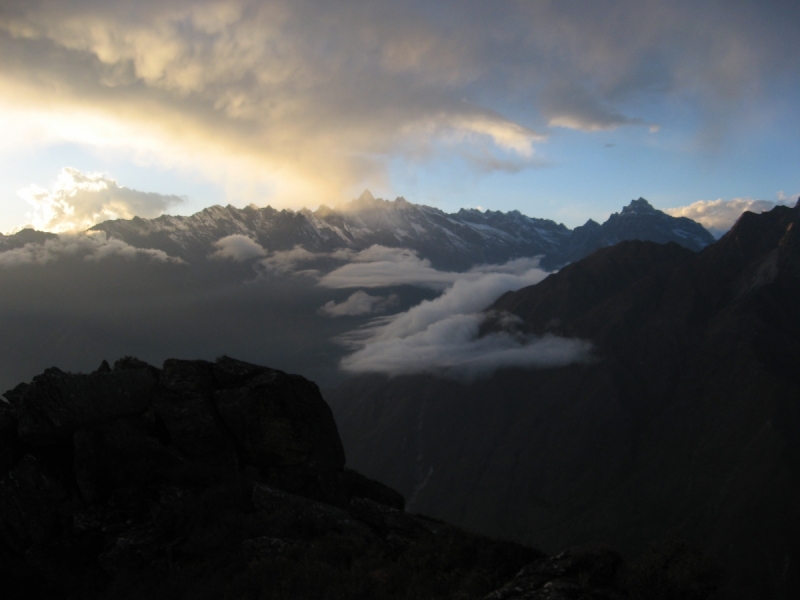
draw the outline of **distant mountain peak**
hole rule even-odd
[[[368,202],[372,202],[376,199],[371,192],[366,188],[358,198],[356,202],[363,203]]]
[[[647,200],[642,197],[631,201],[629,205],[623,208],[621,214],[638,214],[658,212]]]

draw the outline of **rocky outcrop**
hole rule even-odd
[[[8,402],[0,402],[0,552],[7,578],[32,584],[40,578],[55,592],[101,585],[121,569],[146,566],[164,559],[164,525],[155,513],[169,511],[182,500],[215,488],[235,495],[254,485],[269,485],[331,507],[347,507],[350,496],[366,496],[402,508],[402,497],[378,483],[344,470],[345,456],[332,415],[315,385],[301,377],[223,357],[214,362],[167,360],[160,370],[130,357],[117,361],[112,369],[106,362],[92,374],[73,374],[52,368],[4,394]]]
[[[541,556],[540,552],[508,542],[496,542],[465,533],[443,523],[405,513],[402,495],[345,467],[345,456],[332,414],[315,385],[301,377],[224,357],[215,362],[167,360],[160,370],[129,356],[89,374],[68,373],[52,368],[7,392],[0,406],[0,564],[4,598],[100,599],[105,598],[251,598],[255,595],[312,598],[387,597],[446,596],[479,597],[501,585],[526,563]]]
[[[75,431],[110,421],[127,415],[140,414],[146,409],[150,401],[150,393],[156,383],[155,377],[147,369],[123,370],[112,372],[99,372],[88,375],[77,375],[65,373],[56,368],[49,368],[42,374],[35,377],[31,383],[15,389],[11,397],[17,406],[18,432],[21,440],[32,445],[51,445],[70,437]]]
[[[160,370],[128,356],[91,374],[72,374],[52,369],[5,394],[10,404],[0,403],[0,571],[4,598],[96,600],[285,597],[294,599],[409,598],[546,598],[645,599],[663,587],[663,566],[652,571],[656,579],[630,578],[637,572],[611,551],[580,551],[549,558],[532,548],[470,534],[438,520],[405,512],[402,495],[345,467],[344,453],[332,415],[313,383],[297,376],[224,357],[215,362],[167,360]],[[680,585],[670,588],[675,598],[688,588]]]

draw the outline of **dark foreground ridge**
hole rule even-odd
[[[90,374],[71,374],[53,368],[4,394],[9,403],[0,402],[0,571],[4,598],[147,599],[366,598],[487,598],[502,600],[529,598],[575,599],[653,598],[654,589],[694,594],[668,597],[706,598],[713,586],[717,572],[699,557],[676,543],[628,568],[611,550],[571,551],[550,559],[532,548],[473,535],[436,520],[405,513],[402,495],[345,467],[345,457],[332,414],[315,385],[301,377],[223,357],[214,362],[167,360],[161,370],[129,356]]]

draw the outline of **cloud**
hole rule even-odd
[[[284,251],[275,251],[268,257],[262,260],[257,263],[265,270],[275,274],[284,275],[296,271],[298,266],[303,263],[313,261],[328,256],[324,253],[314,253],[307,250],[298,244],[292,250]]]
[[[581,130],[588,132],[612,130],[622,126],[631,125],[647,125],[652,132],[658,131],[658,125],[646,122],[639,118],[624,116],[609,104],[590,94],[581,86],[573,83],[562,87],[556,86],[545,93],[540,101],[542,111],[550,126]]]
[[[778,202],[748,198],[738,198],[727,200],[720,199],[714,200],[699,200],[687,206],[663,209],[666,213],[674,217],[686,217],[701,224],[717,237],[719,237],[730,229],[743,212],[747,211],[759,213],[768,211],[780,204],[787,204],[791,202],[790,198],[782,197]]]
[[[773,116],[772,83],[797,80],[799,66],[786,45],[799,21],[794,3],[710,0],[705,3],[618,0],[610,5],[566,0],[560,2],[468,3],[446,0],[432,5],[421,0],[323,3],[300,0],[148,0],[102,3],[91,0],[6,1],[0,20],[0,102],[9,122],[26,123],[6,145],[76,142],[95,148],[120,148],[154,165],[188,166],[231,189],[269,188],[273,205],[299,207],[312,197],[321,202],[334,202],[357,185],[385,185],[396,160],[413,160],[422,155],[460,154],[485,169],[516,170],[536,159],[550,125],[592,130],[650,123],[652,115],[678,105],[713,136],[743,123]]]
[[[480,336],[480,328],[486,317],[483,310],[502,293],[540,282],[547,274],[536,267],[520,273],[484,271],[458,280],[440,297],[420,304],[401,314],[375,320],[372,325],[342,337],[342,341],[357,349],[341,361],[341,369],[351,373],[379,372],[394,375],[416,373],[435,373],[468,379],[488,374],[501,367],[554,367],[589,359],[589,342],[552,336],[536,337],[503,331]]]
[[[63,169],[50,191],[35,185],[19,190],[19,195],[34,207],[34,211],[28,215],[32,226],[37,229],[59,233],[83,231],[98,223],[111,219],[128,219],[134,216],[147,217],[157,217],[168,207],[184,201],[181,197],[138,191],[118,185],[116,181],[99,173],[82,173],[78,170],[68,167]]]
[[[359,316],[383,312],[387,308],[398,303],[398,295],[392,294],[387,297],[379,296],[373,296],[363,291],[359,290],[351,295],[344,301],[338,304],[333,301],[330,301],[320,308],[319,313],[332,317],[347,316]]]
[[[437,289],[443,289],[456,280],[459,274],[435,270],[428,259],[420,259],[414,251],[402,248],[391,248],[375,245],[367,249],[350,255],[351,262],[324,275],[319,282],[319,286],[331,288],[344,288],[361,287],[370,288],[409,284]],[[346,254],[338,252],[337,256],[344,258]]]
[[[210,255],[210,258],[220,260],[228,259],[238,262],[243,262],[255,258],[266,256],[266,251],[258,242],[247,236],[239,234],[235,234],[221,238],[212,244],[218,249]]]
[[[513,260],[503,265],[479,265],[463,273],[435,270],[428,259],[421,259],[415,251],[403,248],[390,248],[378,245],[374,245],[360,252],[340,251],[330,255],[341,260],[352,261],[320,277],[319,286],[331,288],[345,288],[362,287],[367,288],[386,287],[398,285],[412,285],[442,290],[461,279],[477,279],[488,273],[499,273],[520,274],[536,268],[539,264],[537,258],[522,258]]]
[[[108,239],[105,232],[95,231],[75,234],[63,234],[55,239],[49,239],[40,244],[30,243],[20,247],[0,253],[0,267],[7,268],[28,265],[43,265],[67,257],[79,258],[89,262],[96,262],[114,256],[132,260],[140,257],[159,262],[182,263],[181,258],[171,257],[161,250],[137,248],[117,239]]]

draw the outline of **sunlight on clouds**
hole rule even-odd
[[[781,198],[777,202],[747,198],[736,198],[728,200],[719,199],[713,200],[699,200],[687,206],[663,209],[666,213],[674,217],[686,217],[701,224],[718,238],[732,227],[743,212],[748,211],[758,213],[769,211],[779,204],[788,204],[792,200],[788,198]]]
[[[168,206],[178,204],[184,200],[180,197],[137,191],[118,185],[116,181],[98,173],[83,173],[73,168],[64,168],[50,191],[35,185],[20,190],[19,195],[34,207],[34,211],[29,214],[30,224],[39,230],[59,233],[83,231],[98,223],[111,219],[129,219],[134,216],[151,217],[160,216]]]
[[[309,19],[305,7],[279,2],[223,2],[189,3],[169,1],[143,3],[134,14],[118,7],[97,8],[78,2],[24,8],[0,20],[1,43],[13,50],[25,70],[0,69],[5,102],[13,112],[30,113],[27,120],[50,140],[119,147],[163,165],[190,164],[230,193],[254,183],[261,189],[268,183],[272,197],[241,199],[291,207],[339,200],[358,181],[385,186],[387,160],[398,154],[434,148],[438,140],[474,148],[496,148],[528,159],[543,136],[489,110],[458,101],[438,91],[449,73],[475,70],[463,63],[458,42],[443,40],[432,28],[420,33],[418,18],[399,26],[376,19],[389,5],[362,11],[373,15],[357,27],[348,17],[348,11],[323,11],[333,30],[346,34],[333,46],[320,35],[319,19]],[[508,168],[492,160],[483,162],[482,169]],[[481,163],[481,151],[462,154]],[[57,103],[45,90],[59,89]],[[56,51],[41,54],[42,43]],[[402,79],[411,70],[416,82]]]
[[[749,8],[701,11],[689,3],[656,10],[653,3],[620,0],[620,10],[611,12],[587,3],[563,2],[511,3],[500,9],[479,3],[368,2],[332,3],[279,0],[190,1],[186,0],[123,0],[111,3],[76,0],[8,1],[0,19],[0,101],[7,109],[3,121],[22,120],[11,134],[25,150],[64,141],[128,152],[132,158],[168,168],[188,169],[223,187],[237,201],[296,208],[340,201],[359,187],[388,188],[392,162],[458,157],[479,173],[514,172],[548,163],[540,148],[551,132],[537,128],[565,127],[587,132],[633,126],[658,127],[641,115],[659,115],[662,107],[675,99],[690,109],[710,138],[736,123],[738,112],[754,106],[761,80],[772,74],[794,74],[796,67],[774,35],[764,36],[777,23],[750,19]],[[714,27],[723,15],[725,27]]]

